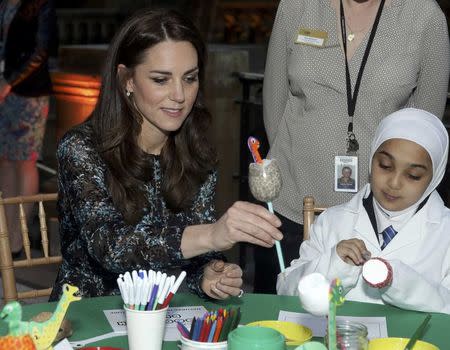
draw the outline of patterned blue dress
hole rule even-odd
[[[161,172],[159,156],[148,155],[149,161],[153,163],[153,180],[145,185],[149,206],[145,208],[143,218],[135,226],[125,223],[121,213],[115,208],[105,183],[106,165],[95,149],[92,140],[92,130],[88,122],[73,129],[66,134],[58,146],[57,155],[59,170],[58,176],[59,194],[58,206],[59,212],[61,244],[63,260],[50,300],[58,300],[63,283],[69,283],[77,286],[84,297],[112,295],[119,292],[115,281],[119,274],[135,269],[151,269],[166,272],[175,269],[183,269],[187,271],[187,284],[189,289],[204,297],[200,285],[204,265],[213,259],[224,259],[221,253],[212,252],[190,259],[184,259],[180,250],[182,234],[186,226],[215,222],[214,200],[216,180],[216,173],[211,174],[199,190],[190,209],[176,214],[168,209],[160,192]]]
[[[49,96],[29,97],[21,96],[11,92],[0,105],[0,159],[16,161],[25,160],[36,160],[39,158],[45,132],[45,126],[49,109]],[[20,3],[12,7],[6,4],[4,0],[0,6],[1,29],[2,37],[1,39],[6,38],[9,26],[16,13]],[[3,50],[0,50],[0,60],[3,60]]]

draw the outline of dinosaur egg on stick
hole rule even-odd
[[[280,192],[282,184],[281,173],[276,160],[274,159],[264,159],[262,163],[251,163],[249,166],[249,184],[252,195],[258,200],[264,202],[270,202],[277,198]]]
[[[391,284],[392,280],[393,274],[392,266],[385,260],[381,258],[371,258],[363,265],[362,272],[363,279],[372,287],[377,288],[383,288]]]

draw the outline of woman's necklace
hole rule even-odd
[[[347,24],[348,30],[349,28],[349,33],[347,37],[347,39],[349,42],[353,41],[354,37],[355,39],[355,34]]]
[[[352,42],[355,38],[357,34],[368,32],[367,31],[372,21],[367,21],[368,25],[366,25],[362,28],[356,31],[351,28],[349,24],[350,23],[350,19],[348,18],[346,18],[346,26],[348,30],[347,38],[348,42]]]
[[[348,30],[348,34],[347,37],[348,42],[352,42],[355,39],[356,33],[354,30],[352,30],[349,24],[349,21],[347,17],[346,22],[346,26]]]
[[[348,19],[346,21],[346,26],[348,30],[347,40],[350,42],[351,42],[355,39],[356,35],[362,33],[366,33],[369,28],[370,24],[365,26],[361,29],[356,31],[354,30],[350,27]]]

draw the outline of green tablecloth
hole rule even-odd
[[[280,310],[299,312],[304,312],[301,308],[297,297],[293,297],[259,294],[245,294],[241,299],[233,298],[223,302],[207,302],[191,294],[179,293],[172,301],[171,306],[203,305],[208,309],[215,309],[221,306],[240,306],[242,313],[241,325],[249,322],[258,320],[277,319]],[[82,300],[71,304],[67,316],[72,323],[74,331],[73,336],[68,340],[73,341],[86,339],[112,331],[104,315],[103,310],[122,308],[121,297],[101,297]],[[389,336],[404,337],[409,337],[424,318],[424,313],[403,310],[389,306],[347,301],[337,309],[338,315],[357,316],[386,316]],[[435,313],[423,338],[444,350],[450,349],[450,315]],[[26,320],[42,311],[53,311],[56,303],[25,305],[23,319]],[[126,336],[123,336],[104,340],[91,345],[105,345],[120,347],[127,349],[128,345]],[[176,342],[165,342],[163,348],[168,350],[177,348]],[[4,335],[6,331],[6,323],[0,322],[0,334]]]

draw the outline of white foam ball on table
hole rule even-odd
[[[328,315],[329,309],[329,293],[330,283],[322,274],[318,273],[312,273],[300,279],[298,286],[299,297],[303,308],[308,312],[314,315],[319,316],[323,316]]]

